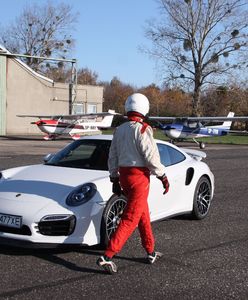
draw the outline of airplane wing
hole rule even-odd
[[[225,117],[219,116],[221,117],[164,117],[154,116],[150,116],[147,118],[151,120],[166,121],[172,121],[176,120],[185,121],[183,120],[191,121],[210,122],[214,122],[231,121],[248,121],[248,116],[244,116],[228,117],[227,116]]]
[[[60,117],[63,115],[15,115],[18,117],[26,117],[37,118],[41,119],[44,118],[55,119]]]
[[[41,118],[46,118],[55,120],[59,119],[76,120],[84,119],[88,119],[107,116],[110,115],[120,115],[113,110],[109,110],[108,112],[95,113],[77,114],[72,114],[64,115],[66,114],[56,115],[17,115],[17,117],[29,117],[43,119]]]
[[[238,134],[243,135],[247,135],[248,133],[248,131],[246,130],[229,130],[229,133]]]
[[[237,116],[233,117],[189,117],[188,120],[193,121],[199,121],[210,122],[214,122],[231,121],[248,121],[248,116]]]
[[[158,120],[165,121],[173,121],[177,119],[185,119],[189,117],[166,117],[152,116],[148,116],[148,119],[151,120],[156,120],[160,121]]]

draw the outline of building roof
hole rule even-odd
[[[9,56],[10,56],[21,65],[35,76],[42,79],[47,81],[51,83],[55,82],[51,79],[38,73],[31,68],[25,63],[16,57],[18,57],[18,54],[16,54],[16,56],[9,51],[2,45],[0,43],[0,55]]]

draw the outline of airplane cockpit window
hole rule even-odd
[[[174,148],[167,145],[161,144],[157,144],[160,156],[161,162],[166,166],[174,165],[175,164],[179,163],[184,160],[185,160],[185,156],[179,151]]]
[[[191,128],[197,128],[198,127],[198,123],[196,122],[188,122],[188,127]]]

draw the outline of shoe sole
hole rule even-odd
[[[108,272],[106,273],[113,275],[111,274],[116,274],[117,273],[117,269],[115,272],[115,269],[114,271],[112,267],[106,264],[107,265],[101,265],[100,262],[97,261],[97,265],[102,268],[104,269],[104,271]]]
[[[162,253],[158,253],[156,256],[156,258],[153,262],[148,259],[148,264],[153,264],[164,256],[163,255]]]
[[[118,272],[116,271],[115,271],[112,269],[113,268],[107,265],[106,266],[102,266],[103,268],[107,273],[113,275],[111,274],[115,274]]]

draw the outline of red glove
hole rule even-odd
[[[169,190],[169,185],[170,187],[169,182],[167,177],[165,174],[159,177],[156,177],[160,180],[161,180],[162,183],[165,190],[164,190],[163,194],[166,194]]]
[[[119,182],[119,177],[111,177],[110,175],[110,181],[113,183],[112,188],[112,192],[117,195],[120,196],[122,194],[122,190]]]

